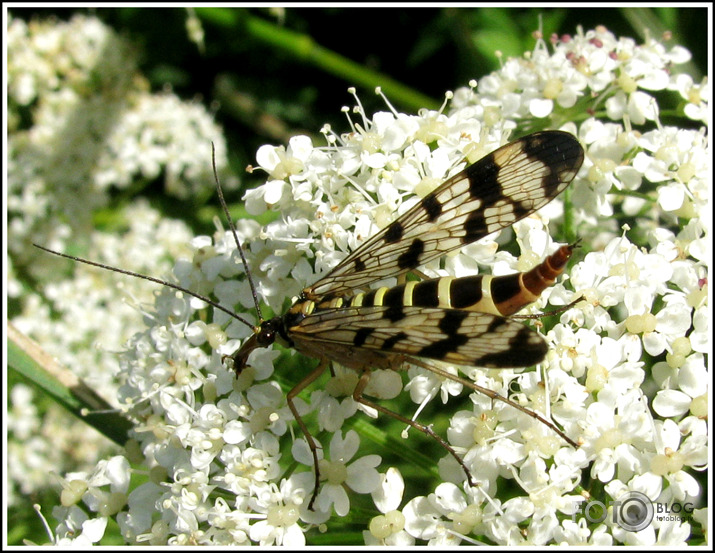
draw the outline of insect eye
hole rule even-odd
[[[260,332],[257,338],[258,343],[260,347],[265,347],[271,345],[275,340],[276,331],[272,329],[265,329]]]
[[[268,347],[276,341],[277,335],[280,330],[280,323],[281,325],[280,317],[262,322],[261,327],[256,337],[258,347]]]

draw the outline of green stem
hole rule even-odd
[[[67,369],[61,366],[46,352],[33,341],[18,331],[12,324],[8,322],[8,367],[27,379],[58,403],[82,420],[119,445],[123,446],[129,438],[129,431],[133,426],[132,422],[120,415],[118,411]]]
[[[227,8],[196,8],[197,15],[204,20],[231,29],[239,28],[255,39],[292,55],[301,62],[313,65],[332,75],[342,78],[352,86],[360,86],[373,89],[379,86],[390,100],[414,111],[425,108],[438,110],[440,103],[433,99],[380,73],[369,69],[315,42],[311,37],[271,23],[246,11]]]

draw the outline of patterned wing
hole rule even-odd
[[[498,149],[446,181],[412,208],[362,245],[324,277],[304,291],[305,297],[312,299],[330,295],[345,296],[378,280],[403,274],[447,253],[511,225],[544,206],[561,192],[575,176],[583,161],[583,149],[573,135],[560,131],[545,131],[529,135]]]
[[[398,354],[428,358],[457,364],[490,368],[511,368],[531,366],[542,361],[547,352],[547,345],[539,334],[520,323],[513,320],[489,314],[459,310],[405,306],[375,306],[326,309],[306,316],[297,324],[287,329],[297,349],[317,357],[331,357],[330,351],[339,352],[340,357],[334,354],[335,360],[342,363],[356,351],[373,350],[389,355]]]

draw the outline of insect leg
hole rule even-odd
[[[319,489],[320,476],[319,467],[319,461],[317,453],[318,447],[301,416],[299,414],[293,400],[299,393],[317,379],[324,371],[330,362],[322,360],[316,368],[293,387],[286,395],[286,402],[307,442],[312,454],[314,464],[315,484],[308,508],[312,511]]]
[[[404,357],[405,362],[421,367],[439,376],[459,383],[466,387],[484,395],[493,400],[497,400],[505,403],[539,421],[559,435],[562,439],[575,448],[580,446],[570,438],[552,422],[546,419],[536,412],[523,406],[508,398],[499,394],[492,390],[478,385],[473,382],[450,373],[441,369],[437,366],[416,358],[408,357]]]
[[[423,425],[413,420],[407,418],[387,408],[365,398],[362,394],[369,381],[371,371],[365,370],[361,375],[357,385],[353,393],[353,399],[358,403],[370,407],[403,423],[431,437],[453,456],[463,469],[471,486],[477,485],[473,478],[469,469],[454,449],[441,437],[432,430],[429,426]]]

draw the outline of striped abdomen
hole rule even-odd
[[[573,251],[573,246],[563,246],[556,252],[530,271],[503,276],[479,275],[463,277],[445,277],[409,282],[391,287],[382,287],[365,293],[361,293],[348,300],[334,298],[315,304],[314,309],[319,310],[323,308],[386,306],[391,307],[407,306],[467,310],[503,316],[512,315],[527,305],[537,300],[542,292],[553,284],[562,272]]]

